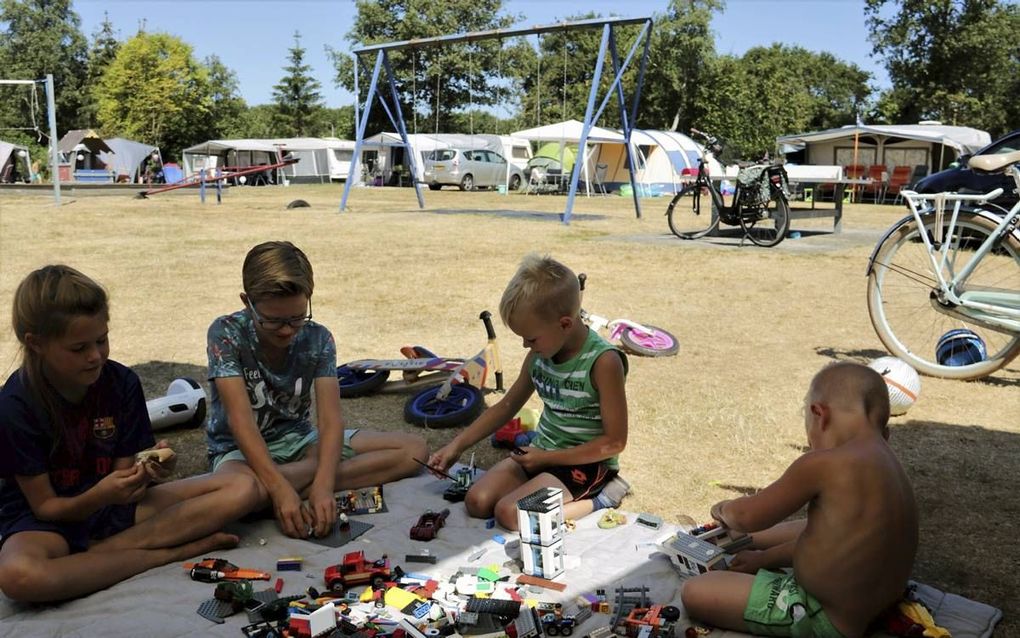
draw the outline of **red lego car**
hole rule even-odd
[[[412,540],[427,541],[434,539],[439,529],[443,527],[444,523],[450,512],[449,509],[445,509],[438,513],[430,510],[421,515],[417,523],[410,531],[410,537]]]
[[[369,583],[375,586],[381,585],[391,577],[391,570],[389,561],[386,555],[375,561],[369,561],[365,559],[363,550],[345,554],[342,564],[327,567],[324,574],[324,579],[327,587],[332,591],[339,592],[356,585]]]

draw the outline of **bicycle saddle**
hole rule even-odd
[[[1009,153],[983,155],[971,157],[967,165],[972,169],[989,173],[1001,171],[1013,163],[1020,163],[1020,150]]]

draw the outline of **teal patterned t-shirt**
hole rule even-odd
[[[629,364],[624,353],[609,343],[594,331],[589,329],[588,336],[579,352],[569,360],[558,364],[547,358],[535,357],[529,371],[535,389],[544,404],[537,430],[538,434],[532,445],[537,448],[550,450],[571,448],[592,440],[604,432],[600,410],[599,393],[592,382],[591,369],[598,357],[610,350],[618,352],[623,361],[625,375]],[[613,457],[605,460],[611,469],[619,469],[618,457]]]
[[[285,363],[279,371],[270,368],[257,351],[259,341],[249,312],[243,310],[218,318],[210,326],[207,337],[208,379],[242,376],[257,425],[265,441],[270,442],[288,433],[307,434],[312,429],[311,416],[312,388],[315,378],[336,376],[336,344],[329,329],[311,320],[298,331],[287,352]],[[238,448],[229,428],[226,412],[214,383],[212,383],[209,415],[206,431],[208,453],[211,458]]]

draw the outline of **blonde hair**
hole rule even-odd
[[[244,291],[253,302],[272,297],[287,297],[303,294],[310,299],[314,288],[313,271],[307,256],[298,248],[288,241],[270,241],[255,246],[246,255],[242,269],[242,279]]]
[[[580,289],[577,277],[571,269],[547,255],[530,254],[524,257],[518,269],[508,284],[502,296],[499,309],[504,324],[508,324],[519,312],[530,312],[544,319],[557,319],[564,316],[577,316],[580,311]]]
[[[26,388],[40,403],[51,419],[55,446],[59,436],[57,416],[58,397],[43,375],[42,356],[26,343],[29,334],[43,342],[63,336],[74,319],[81,316],[98,316],[108,321],[109,317],[108,295],[101,285],[77,270],[65,265],[48,265],[32,272],[21,281],[15,292],[12,310],[12,327],[22,349],[21,379]]]
[[[859,408],[879,431],[885,435],[890,414],[890,407],[888,391],[885,381],[879,373],[870,367],[858,363],[848,362],[833,362],[817,373],[811,385],[811,400],[817,400],[827,403],[840,403],[847,406]]]

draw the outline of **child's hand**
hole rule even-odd
[[[739,572],[753,575],[766,566],[764,552],[759,550],[743,550],[735,555],[729,564],[729,571]]]
[[[723,519],[723,515],[722,511],[725,505],[731,501],[729,500],[724,500],[716,503],[711,509],[710,514],[712,518],[720,523],[724,527],[728,527],[727,522]]]
[[[324,489],[313,483],[309,491],[308,504],[312,518],[313,529],[312,534],[318,538],[325,537],[331,533],[337,518],[337,504],[331,490]]]
[[[289,483],[285,483],[275,491],[271,493],[275,515],[285,535],[295,538],[307,538],[313,525],[312,515],[307,508],[303,507],[301,500],[297,493]]]
[[[451,444],[447,444],[430,455],[427,462],[428,466],[442,472],[447,472],[452,465],[459,459],[461,452]],[[434,470],[432,474],[440,478],[446,478],[444,475]]]
[[[528,475],[534,475],[540,470],[547,466],[546,459],[547,451],[542,449],[528,446],[528,447],[515,449],[510,458],[516,462]]]
[[[125,504],[138,502],[144,496],[149,479],[147,472],[141,464],[137,464],[127,469],[115,470],[100,480],[96,487],[101,490],[106,504]]]

